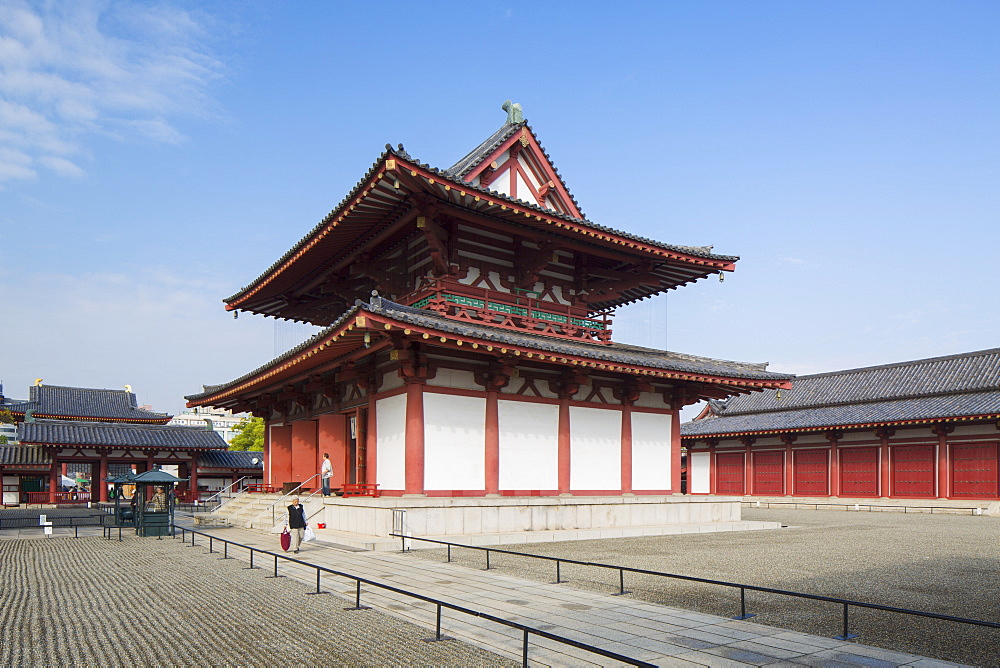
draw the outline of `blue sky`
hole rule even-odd
[[[446,167],[504,123],[503,100],[516,100],[590,220],[669,243],[707,246],[743,258],[725,282],[704,281],[618,313],[616,339],[725,359],[771,362],[771,370],[804,374],[963,352],[997,346],[1000,120],[1000,4],[993,2],[431,2],[384,5],[334,2],[32,2],[0,1],[0,286],[4,297],[0,373],[7,396],[23,397],[36,377],[49,384],[118,388],[127,383],[157,410],[176,412],[202,384],[229,381],[272,358],[308,331],[247,315],[235,321],[220,301],[254,279],[335,206],[390,141],[431,165]]]

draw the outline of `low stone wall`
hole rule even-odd
[[[740,498],[734,497],[649,496],[624,497],[590,497],[484,498],[422,498],[402,497],[326,499],[322,520],[315,516],[314,521],[325,521],[328,529],[366,535],[385,537],[392,533],[394,509],[405,510],[404,530],[415,536],[465,535],[469,534],[607,529],[738,522],[741,518]]]

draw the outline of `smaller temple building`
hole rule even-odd
[[[260,459],[253,461],[253,453],[229,453],[222,437],[207,424],[203,427],[167,425],[172,416],[139,408],[136,396],[128,386],[123,390],[46,386],[37,381],[29,390],[29,399],[21,401],[0,397],[0,408],[12,417],[17,427],[17,444],[0,445],[0,477],[3,483],[3,503],[7,505],[23,503],[54,503],[108,500],[108,486],[98,481],[127,472],[141,473],[159,466],[175,466],[180,478],[190,478],[178,491],[194,496],[201,487],[215,486],[247,475],[257,482],[263,468]],[[67,472],[73,472],[93,484],[88,488],[67,489]],[[210,485],[199,484],[199,473],[206,474]]]
[[[693,494],[774,496],[922,498],[1000,500],[998,477],[998,444],[1000,440],[1000,348],[981,351],[857,369],[796,377],[793,388],[711,401],[695,420],[681,426],[682,441],[688,449],[689,491]]]

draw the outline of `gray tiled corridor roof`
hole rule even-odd
[[[689,437],[860,425],[872,425],[914,421],[1000,415],[1000,348],[974,352],[800,377],[794,380],[792,389],[738,396],[726,401],[710,402],[713,416],[682,425],[682,437]]]
[[[19,424],[18,439],[23,443],[37,444],[95,446],[146,447],[184,449],[226,449],[226,443],[218,433],[202,427],[194,427],[142,424],[53,420],[38,420]]]

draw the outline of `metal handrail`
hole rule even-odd
[[[304,485],[320,475],[320,473],[317,473],[304,481],[300,482],[297,486],[282,496],[254,517],[255,520],[266,513],[270,510],[272,515],[272,522],[275,522],[274,508],[280,503],[290,496],[294,496],[301,488]]]
[[[758,586],[662,572],[644,569],[518,552],[488,547],[474,546],[433,539],[408,536],[393,532],[389,535],[401,538],[404,552],[407,540],[414,540],[444,545],[448,547],[447,561],[451,562],[451,546],[459,547],[486,552],[486,570],[490,569],[490,552],[541,559],[556,562],[556,583],[562,583],[560,569],[561,563],[619,570],[619,595],[626,594],[624,579],[624,572],[664,577],[681,580],[722,586],[740,589],[741,613],[732,619],[746,619],[756,616],[756,613],[746,613],[745,591],[754,591],[819,601],[835,603],[843,606],[843,635],[833,637],[839,640],[855,639],[859,634],[851,634],[848,629],[848,606],[864,608],[993,628],[1000,628],[1000,623],[959,617],[839,598],[835,597],[803,593]]]
[[[445,608],[466,614],[522,631],[522,665],[528,667],[528,641],[530,635],[534,635],[590,652],[627,664],[644,668],[655,668],[655,664],[649,663],[539,629],[483,612],[475,610],[344,572],[320,566],[298,559],[214,536],[182,526],[171,525],[173,530],[180,529],[183,544],[187,542],[186,538],[188,533],[192,534],[191,547],[195,545],[195,534],[209,539],[209,553],[214,553],[214,542],[218,541],[225,546],[224,558],[228,558],[228,546],[232,545],[250,551],[250,568],[256,568],[253,564],[254,554],[262,554],[274,557],[274,575],[269,577],[278,577],[278,558],[316,570],[316,591],[307,593],[321,594],[321,573],[343,577],[356,582],[356,592],[355,607],[347,610],[360,610],[367,609],[361,605],[361,583],[436,605],[436,640],[444,639],[441,633],[441,610]]]
[[[904,514],[908,514],[908,509],[919,514],[928,510],[931,515],[936,510],[945,511],[970,511],[972,515],[984,515],[983,507],[941,506],[931,506],[855,503],[834,503],[822,502],[788,501],[744,500],[740,502],[746,506],[760,508],[762,504],[768,508],[773,505],[791,505],[795,510],[800,506],[811,507],[815,510],[819,510],[819,506],[828,506],[857,511],[866,508],[868,512],[875,512],[875,508],[902,509]]]
[[[235,485],[250,477],[248,476],[242,476],[242,477],[234,481],[211,496],[203,502],[206,506],[207,505],[212,502],[216,497],[220,497],[224,493]],[[220,508],[222,504],[220,501]]]

